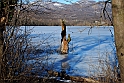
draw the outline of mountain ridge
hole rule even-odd
[[[43,25],[53,25],[54,24],[54,25],[60,25],[59,21],[60,21],[60,19],[64,19],[66,21],[67,25],[90,25],[96,22],[95,21],[101,22],[100,21],[105,22],[106,23],[109,22],[109,19],[104,19],[104,16],[105,14],[103,14],[104,2],[101,1],[101,2],[95,2],[95,1],[87,1],[87,2],[81,2],[81,1],[79,1],[75,3],[72,3],[72,4],[63,4],[63,3],[59,3],[59,2],[47,2],[47,3],[45,2],[45,3],[44,2],[38,2],[38,3],[34,4],[26,10],[30,11],[31,13],[27,13],[27,15],[30,14],[30,17],[29,16],[30,20],[34,20],[38,22],[38,25],[40,25],[41,22],[41,25],[43,24]],[[110,15],[111,18],[111,4],[108,4],[106,10],[108,11],[108,14]],[[36,22],[34,23],[37,24]],[[26,12],[24,14],[26,14]],[[30,17],[32,17],[32,19]],[[50,24],[49,22],[51,22]],[[32,24],[32,23],[29,23]],[[101,19],[103,19],[101,20]],[[45,23],[45,22],[47,22]],[[49,23],[49,24],[48,24]],[[109,24],[109,23],[108,24]]]

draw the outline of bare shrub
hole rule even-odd
[[[2,61],[3,61],[2,66],[2,80],[4,80],[6,82],[22,82],[31,81],[30,77],[31,78],[35,81],[44,79],[44,78],[48,78],[50,77],[48,73],[49,70],[53,70],[54,66],[54,60],[49,57],[49,55],[55,53],[55,51],[56,51],[48,40],[52,41],[50,39],[52,35],[52,34],[49,36],[45,38],[42,38],[42,42],[41,40],[39,43],[37,42],[32,41],[39,36],[33,36],[31,34],[32,29],[27,27],[26,26],[22,28],[23,27],[8,26],[7,25],[6,30],[4,33],[4,51]],[[43,82],[49,81],[47,79]],[[40,77],[41,77],[43,78],[39,78]],[[40,36],[42,35],[38,35]]]
[[[114,51],[108,52],[110,51],[105,50],[107,51],[104,51],[102,55],[99,55],[98,59],[96,61],[97,64],[96,65],[91,63],[90,65],[89,63],[90,68],[94,70],[92,71],[91,72],[89,68],[89,73],[92,79],[98,80],[100,83],[117,83],[119,80],[119,76],[118,78],[119,72],[118,63],[116,55],[115,56]],[[92,63],[92,60],[91,61]]]

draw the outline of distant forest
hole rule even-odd
[[[110,19],[105,19],[101,21],[99,16],[97,17],[92,17],[94,18],[87,17],[87,19],[83,19],[86,17],[82,15],[82,19],[77,20],[79,19],[64,18],[52,18],[52,14],[50,15],[49,13],[49,17],[47,14],[43,16],[44,15],[38,14],[37,14],[34,12],[24,12],[26,13],[23,12],[20,16],[19,20],[18,25],[25,26],[23,25],[30,26],[60,26],[61,25],[60,20],[63,19],[65,20],[65,24],[68,26],[96,26],[94,25],[102,26],[106,25],[107,26],[111,26],[111,24],[109,20]],[[44,17],[45,16],[47,17]]]
[[[108,19],[102,20],[102,23],[98,17],[83,19],[82,17],[82,20],[78,19],[80,20],[75,19],[65,18],[52,18],[52,15],[50,19],[49,17],[47,18],[45,17],[39,14],[39,15],[34,14],[30,12],[30,13],[27,14],[23,13],[20,15],[19,22],[18,21],[19,25],[34,26],[60,26],[61,25],[60,20],[60,19],[64,19],[65,20],[65,24],[68,26],[93,26],[91,25],[96,26],[94,25],[102,26],[106,25],[107,26],[111,26],[111,24],[109,20]]]

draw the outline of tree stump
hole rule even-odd
[[[62,28],[61,37],[62,38],[61,41],[61,53],[63,54],[67,54],[68,52],[68,41],[66,39],[66,26],[63,19],[62,21],[61,19],[61,24]]]

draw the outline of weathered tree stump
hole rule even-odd
[[[63,54],[67,54],[68,52],[68,43],[71,41],[69,40],[70,41],[66,40],[66,26],[64,22],[64,20],[61,20],[62,31],[61,34],[62,39],[61,40],[61,53]],[[70,36],[70,35],[69,34],[69,36]]]
[[[62,28],[61,37],[62,37],[61,42],[61,44],[64,38],[66,39],[66,26],[63,19],[61,19],[61,24]]]

